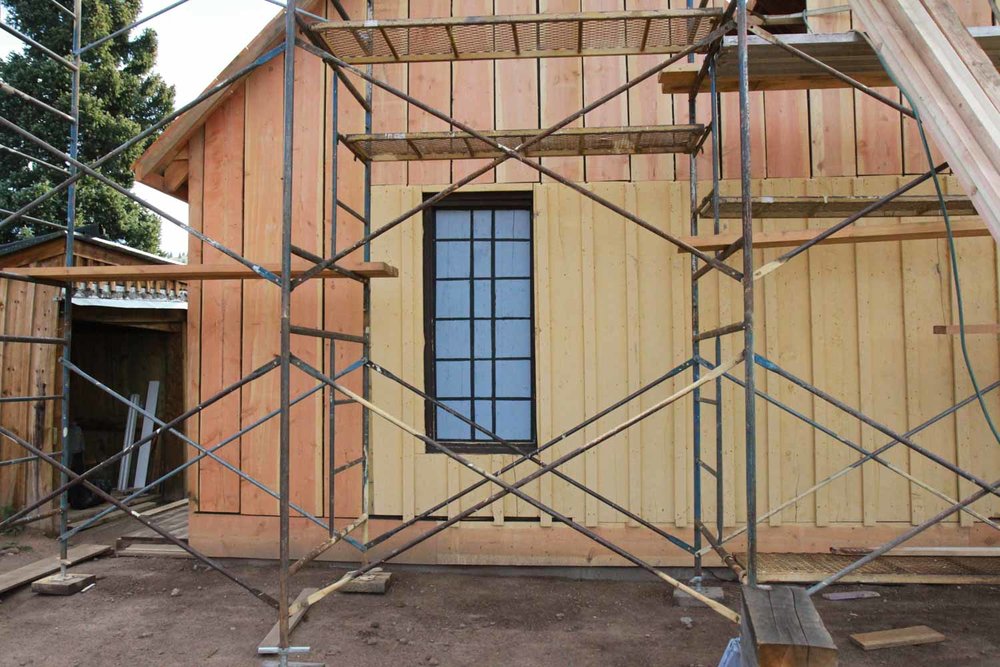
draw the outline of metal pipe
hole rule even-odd
[[[344,539],[357,528],[367,522],[368,518],[367,513],[363,515],[340,531],[331,530],[331,537],[315,547],[289,567],[289,576],[294,575],[304,567]]]
[[[0,467],[4,467],[12,465],[39,460],[38,456],[33,455],[29,456],[6,460],[0,462]],[[53,452],[52,455],[60,454],[62,452]],[[61,399],[61,396],[57,397]]]
[[[99,181],[119,194],[128,198],[169,221],[220,252],[244,265],[262,278],[275,283],[280,282],[275,274],[211,238],[134,193],[72,156],[68,155],[4,117],[0,116],[0,125],[43,148],[59,158],[67,161],[74,168]]]
[[[709,550],[714,550],[726,566],[730,568],[736,576],[739,582],[744,582],[747,577],[746,572],[737,560],[718,540],[715,534],[701,521],[695,521],[697,531],[705,537],[709,544]]]
[[[301,282],[322,271],[352,252],[364,246],[416,214],[437,203],[455,191],[537,143],[590,112],[655,75],[672,64],[695,52],[725,33],[729,25],[717,29],[695,44],[688,47],[656,66],[646,71],[562,120],[528,139],[511,150],[463,123],[426,105],[405,93],[367,74],[363,71],[320,49],[300,41],[299,46],[328,62],[343,68],[430,114],[443,120],[503,151],[504,155],[496,158],[486,165],[473,171],[465,177],[443,189],[417,206],[374,231],[308,271],[296,280]],[[530,161],[524,163],[541,170],[545,168]],[[692,248],[694,254],[700,257],[704,254]],[[733,272],[727,266],[724,272]],[[706,256],[708,263],[712,263],[712,259]]]
[[[822,61],[779,39],[769,32],[757,26],[750,26],[750,30],[756,35],[765,41],[780,48],[817,67],[853,88],[869,96],[911,118],[916,118],[913,111],[897,102],[879,93],[875,90],[851,77],[828,65]]]
[[[708,55],[711,100],[712,134],[712,190],[711,194],[713,218],[713,233],[717,235],[720,231],[720,217],[719,213],[721,141],[719,131],[719,99],[717,87],[717,70],[718,48]],[[718,534],[722,534],[724,527],[724,490],[723,411],[722,381],[720,377],[714,383],[716,401],[715,405],[716,485],[716,521]],[[718,337],[715,341],[715,365],[722,362],[722,341]],[[717,253],[716,258],[723,262],[724,258]],[[694,275],[697,281],[702,268]],[[703,270],[708,271],[706,264]]]
[[[35,163],[62,174],[68,176],[69,172],[65,169],[25,153],[4,145],[0,145],[0,150],[22,158],[30,162]],[[7,87],[4,83],[0,82],[0,88]],[[59,228],[63,228],[61,224]]]
[[[291,328],[291,334],[321,338],[333,341],[341,341],[355,343],[365,343],[365,337],[356,335],[297,326]]]
[[[535,451],[535,456],[539,455],[616,410],[684,371],[693,363],[693,359],[689,359],[637,390],[546,442]],[[487,484],[487,480],[481,480],[472,484],[401,524],[366,543],[366,547],[370,549],[418,522],[430,518],[437,512],[463,497]],[[527,455],[522,455],[494,473],[500,476],[527,461]]]
[[[371,501],[371,414],[367,407],[362,404],[361,408],[362,428],[361,500],[362,513],[366,516],[374,510]],[[372,232],[372,161],[364,161],[363,200],[363,214],[364,218],[362,234],[365,238]],[[363,287],[363,314],[362,331],[365,341],[363,345],[364,356],[370,361],[371,355],[371,283],[366,283]],[[365,133],[370,135],[373,130],[373,111],[374,87],[372,83],[374,76],[374,65],[367,65],[366,72],[369,78],[365,86]],[[362,372],[362,397],[369,402],[372,396],[371,373],[370,367],[367,362]],[[373,0],[367,0],[365,4],[366,18],[369,22],[374,20],[374,7]],[[363,257],[366,262],[371,260],[371,242],[363,246]],[[363,526],[363,539],[366,544],[370,537],[369,523],[365,522]],[[362,560],[367,563],[368,558],[365,552]]]
[[[893,440],[874,451],[868,450],[761,390],[755,390],[757,396],[835,440],[862,454],[862,458],[858,459],[836,473],[771,510],[758,519],[758,524],[797,502],[868,461],[873,460],[939,498],[950,504],[957,501],[883,458],[878,456],[898,444],[899,440]],[[962,406],[976,399],[976,394],[972,396],[929,421],[905,434],[908,437],[937,421]],[[968,508],[966,513],[1000,531],[1000,525],[983,515]],[[727,372],[722,376],[740,386],[744,386],[743,382]],[[745,532],[745,528],[735,531],[723,540],[725,542]],[[986,391],[992,390],[1000,385],[1000,380],[989,387]]]
[[[743,256],[744,357],[745,383],[745,461],[747,521],[748,525],[747,556],[748,584],[753,587],[757,586],[756,483],[756,417],[754,392],[755,386],[754,324],[753,239],[753,223],[751,181],[751,137],[748,52],[748,17],[747,0],[737,0],[737,27],[740,115],[740,137]]]
[[[692,408],[692,452],[694,463],[692,470],[693,515],[696,524],[701,520],[702,508],[702,491],[701,444],[701,389],[695,389],[693,393]],[[698,260],[693,255],[690,259],[691,284],[692,355],[699,359],[701,345],[699,288],[694,276],[698,269]],[[689,155],[690,232],[696,237],[699,231],[698,200],[698,168],[696,151]],[[698,554],[701,548],[701,534],[696,530],[693,538],[694,560],[694,581],[700,584],[703,575],[702,566],[702,559]],[[693,125],[697,124],[697,95],[690,95],[688,101],[689,124]],[[700,364],[693,364],[692,369],[692,378],[695,383],[700,379],[701,369]],[[689,0],[688,8],[693,4]],[[706,136],[712,136],[710,130]]]
[[[1000,480],[998,480],[985,489],[981,489],[957,503],[949,507],[890,541],[858,560],[810,587],[806,590],[810,596],[822,590],[843,577],[871,562],[882,555],[919,534],[934,525],[942,521],[952,514],[968,506],[984,497],[989,493],[996,493],[1000,486]]]
[[[27,45],[39,50],[54,61],[62,65],[71,71],[78,71],[78,65],[58,54],[52,50],[3,22],[0,22],[0,29],[10,34]],[[79,19],[75,25],[79,26]]]
[[[250,64],[205,91],[193,100],[165,116],[145,130],[136,135],[89,165],[93,168],[97,168],[108,161],[118,156],[137,144],[154,135],[169,123],[227,88],[233,83],[265,64],[281,53],[281,47],[275,47]],[[83,177],[83,173],[77,172],[61,183],[53,187],[0,222],[0,229],[25,216],[25,214],[64,190]]]
[[[757,354],[757,363],[766,369],[780,376],[859,420],[869,426],[896,440],[906,446],[977,486],[999,496],[988,482],[939,456],[914,442],[909,438],[896,432],[848,405],[838,399],[790,373],[771,361]]]
[[[280,413],[280,409],[275,409],[240,429],[217,444],[212,446],[205,451],[187,460],[179,466],[165,473],[159,478],[149,483],[144,487],[134,491],[122,501],[127,503],[204,459],[245,435],[276,416]],[[319,384],[296,397],[290,404],[294,406],[310,397],[326,386],[323,384]],[[108,508],[69,532],[69,537],[84,529],[97,520],[113,510]],[[360,361],[353,364],[347,369],[335,377],[340,377],[351,372],[361,365]],[[360,550],[363,550],[363,545],[349,539],[347,541]]]
[[[0,397],[0,404],[7,403],[15,403],[39,401],[62,400],[62,394],[58,394],[56,395],[22,396],[20,397]]]
[[[99,497],[163,537],[168,541],[178,546],[253,594],[256,598],[273,607],[277,606],[275,600],[263,592],[231,573],[227,569],[185,542],[179,539],[167,530],[160,527],[113,496],[87,480],[83,480],[82,484]],[[8,438],[48,463],[64,475],[75,479],[79,476],[60,462],[32,445],[4,427],[0,425],[0,434]],[[64,563],[66,557],[61,557]]]
[[[339,77],[335,74],[331,78],[331,187],[330,255],[336,254],[338,243],[339,163]],[[334,521],[336,509],[335,505],[336,475],[335,465],[336,455],[336,404],[335,392],[331,389],[327,389],[328,417],[328,455],[327,468],[328,472],[327,513],[330,538],[335,534]],[[329,345],[329,359],[328,374],[332,376],[336,371],[336,339],[331,338]]]
[[[533,453],[524,451],[489,429],[480,425],[446,404],[436,399],[387,369],[370,361],[367,365],[377,373],[393,381],[435,406],[489,437],[489,441],[482,441],[483,445],[497,444],[509,450],[517,456],[528,455],[528,460],[540,467],[546,464]],[[559,470],[553,470],[552,474],[579,490],[603,503],[617,512],[636,522],[689,553],[694,553],[698,548],[697,544],[691,545],[681,539],[674,536],[610,499]],[[691,365],[694,370],[698,365]]]
[[[901,195],[932,178],[937,174],[948,168],[947,162],[941,164],[888,194],[874,201],[856,213],[817,234],[816,236],[788,251],[757,270],[754,276],[754,281],[775,270],[793,258],[871,213],[883,207]]]
[[[744,330],[744,322],[741,321],[696,334],[694,338],[695,342],[723,337],[724,336],[739,332]]]
[[[178,0],[170,5],[145,17],[138,19],[129,25],[96,40],[83,47],[78,53],[82,54],[110,40],[127,33],[133,29],[167,12],[188,2],[188,0]]]
[[[290,627],[288,615],[289,599],[290,531],[290,447],[291,427],[290,400],[292,272],[292,229],[293,207],[294,151],[295,52],[296,27],[295,14],[297,0],[287,0],[285,14],[283,104],[283,165],[281,246],[282,260],[281,272],[280,361],[279,497],[279,606],[278,610],[279,648],[282,664],[287,662]],[[331,527],[335,519],[332,515],[327,518]]]
[[[45,226],[60,230],[65,230],[66,226],[63,224],[50,221],[30,216],[24,215],[19,217],[29,222],[45,225]],[[7,215],[12,215],[14,212],[4,208],[0,208],[0,214]],[[62,282],[57,284],[62,287]]]
[[[194,415],[200,414],[203,410],[249,382],[262,376],[277,366],[276,361],[272,360],[182,414],[160,427],[155,429],[148,435],[140,439],[79,475],[80,480],[86,479],[118,461],[161,435],[168,430],[181,424]],[[12,521],[26,514],[66,491],[79,482],[75,481],[64,481],[61,486],[13,515],[0,523],[0,529],[4,528],[8,521]],[[131,406],[131,402],[126,402]]]
[[[0,335],[0,343],[21,343],[47,345],[64,345],[66,341],[62,338],[54,337],[16,336]]]
[[[738,623],[739,615],[726,607],[706,597],[575,521],[521,491],[519,488],[565,461],[558,459],[514,484],[508,483],[456,453],[445,445],[427,436],[386,412],[369,403],[353,392],[324,378],[322,374],[297,358],[293,362],[298,367],[321,381],[328,381],[334,389],[362,404],[368,404],[368,409],[428,445],[437,449],[453,460],[503,489],[487,499],[476,504],[484,507],[510,493],[590,539],[635,565],[642,568],[676,588],[697,599],[725,617]],[[697,383],[688,386],[600,437],[587,446],[577,450],[577,454],[608,439],[669,405],[696,388]],[[450,519],[424,534],[425,539],[451,523],[454,519]],[[720,368],[730,368],[738,363],[738,359]],[[472,512],[471,508],[456,516],[468,515]],[[366,564],[358,572],[374,567]]]
[[[75,62],[71,78],[71,113],[73,120],[70,126],[69,157],[75,159],[78,155],[80,139],[80,106],[81,84],[79,48],[81,44],[82,26],[82,0],[74,0],[74,20],[72,38],[72,46]],[[62,473],[60,477],[60,486],[66,488],[69,480],[66,473],[71,464],[70,447],[68,440],[71,422],[71,375],[64,365],[61,375],[63,400],[61,404],[60,431]],[[75,265],[74,251],[77,195],[77,188],[74,183],[67,190],[65,266],[70,267]],[[63,358],[68,361],[72,358],[72,335],[73,311],[72,294],[75,286],[70,282],[63,289],[62,337],[64,341],[62,349]],[[60,494],[59,535],[65,534],[69,515],[68,489]],[[60,573],[65,578],[68,558],[68,539],[60,538]],[[70,165],[71,178],[77,176],[77,167]]]
[[[201,453],[205,453],[224,468],[236,474],[241,478],[273,498],[278,499],[279,494],[236,466],[216,455],[208,452],[201,444],[194,441],[183,433],[171,427],[168,431]],[[101,389],[121,403],[132,407],[139,415],[151,419],[155,425],[164,426],[164,422],[140,406],[135,404],[94,378],[78,367],[66,361],[71,370],[79,376]],[[325,530],[328,526],[323,521],[293,502],[291,508]]]

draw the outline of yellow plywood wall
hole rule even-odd
[[[972,392],[956,340],[932,333],[932,325],[955,322],[946,242],[931,240],[817,248],[763,279],[758,286],[758,352],[900,432],[912,428]],[[666,372],[691,355],[689,260],[672,246],[558,184],[534,184],[535,283],[538,432],[542,443]],[[686,399],[565,465],[564,472],[653,522],[689,527],[692,520],[691,401]],[[422,225],[413,219],[377,241],[373,255],[400,267],[400,280],[376,282],[373,287],[373,359],[420,387],[423,383]],[[770,524],[828,525],[918,522],[942,508],[944,502],[876,463],[869,463],[770,519]],[[859,458],[849,447],[758,401],[758,495],[761,514]],[[373,425],[374,513],[411,517],[478,478],[377,417]],[[915,437],[922,446],[991,480],[1000,474],[1000,453],[975,403]],[[686,234],[689,191],[683,182],[594,183],[594,191],[675,235]],[[991,239],[957,240],[968,322],[997,322],[997,255]],[[760,388],[845,438],[872,450],[889,439],[773,375],[758,371]],[[744,520],[743,397],[737,386],[726,382],[723,393],[726,520],[730,525]],[[760,195],[874,195],[894,189],[903,177],[777,179],[754,183]],[[547,475],[524,490],[589,526],[624,523],[624,518],[560,480]],[[548,450],[541,458],[550,462],[690,382],[689,371]],[[740,320],[742,294],[737,282],[714,275],[701,282],[702,329]],[[898,445],[886,457],[896,465],[953,497],[970,489],[954,475]],[[373,383],[374,402],[422,431],[425,413],[419,399],[378,377]],[[374,191],[376,225],[418,204],[426,188],[385,186]],[[981,383],[993,382],[1000,373],[995,336],[969,336],[970,352]],[[540,515],[536,509],[510,496],[481,513],[495,522]],[[824,227],[830,220],[760,220],[758,230]],[[706,463],[716,467],[713,419],[703,420]],[[512,459],[507,455],[474,456],[475,463],[495,470]],[[715,513],[714,485],[705,475],[704,512]],[[488,486],[448,509],[448,516],[484,497]],[[725,338],[723,358],[737,354],[742,338]],[[535,469],[529,462],[507,476],[512,481]],[[994,498],[975,506],[984,512],[1000,510]],[[779,250],[758,251],[758,264],[778,256]],[[1000,400],[994,393],[986,404],[997,412]],[[712,344],[703,345],[703,354],[711,359]]]

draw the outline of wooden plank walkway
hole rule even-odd
[[[935,557],[913,556],[883,556],[844,577],[841,583],[894,584],[914,583],[959,585],[983,584],[1000,585],[1000,557]],[[821,580],[856,560],[858,556],[820,553],[814,554],[764,553],[758,555],[759,578],[761,582],[774,583],[813,583]],[[745,563],[745,554],[738,554],[737,558],[741,563]]]
[[[58,556],[53,556],[32,563],[0,575],[0,595],[35,581],[60,570],[60,560]],[[107,545],[97,545],[89,544],[70,548],[67,555],[71,565],[103,555],[111,551],[111,547]]]

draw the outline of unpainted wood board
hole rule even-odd
[[[479,130],[489,130],[495,128],[494,87],[494,61],[482,61],[458,62],[451,64],[452,112],[455,119],[468,124]],[[451,16],[485,16],[493,13],[493,0],[451,0],[452,7]],[[458,180],[479,169],[490,161],[483,160],[454,161],[451,166],[453,180]],[[491,171],[476,179],[473,183],[490,183],[495,181],[495,173]]]
[[[302,50],[296,50],[295,103],[293,140],[294,154],[292,225],[292,243],[310,252],[324,256],[324,215],[323,166],[324,146],[314,139],[323,134],[326,67],[321,61]],[[313,513],[321,513],[323,506],[323,439],[325,409],[322,391],[291,408],[290,479],[292,501]],[[291,318],[295,325],[316,328],[323,327],[322,285],[318,280],[297,288],[292,297]],[[316,368],[323,368],[323,340],[306,336],[295,336],[291,343],[291,353]],[[303,373],[293,372],[291,378],[291,396],[297,396],[313,388],[318,383]]]
[[[606,57],[585,58],[583,62],[583,84],[584,100],[587,104],[598,99],[627,81],[626,57],[622,56],[604,56]],[[628,156],[611,156],[607,157],[586,157],[586,177],[589,182],[608,181],[624,181],[630,179],[630,164]],[[628,96],[623,94],[609,101],[588,114],[583,119],[586,127],[611,127],[629,124],[628,107]],[[582,0],[582,11],[619,11],[624,9],[624,0]]]
[[[245,92],[241,87],[208,118],[204,129],[203,224],[207,235],[237,252],[243,251],[243,195],[245,112]],[[200,400],[205,400],[241,378],[243,281],[211,281],[202,286]],[[240,478],[216,461],[206,457],[199,464],[200,511],[219,512],[240,512]],[[201,436],[208,447],[213,446],[240,429],[240,389],[200,413]],[[241,446],[237,439],[219,450],[218,457],[239,467]],[[203,252],[203,261],[214,262],[227,260],[222,253],[209,246]]]
[[[946,636],[927,626],[923,625],[864,633],[858,633],[850,635],[851,641],[866,651],[888,648],[919,645],[942,642],[947,640]]]
[[[808,177],[811,173],[809,142],[802,140],[809,136],[809,116],[808,93],[804,91],[772,91],[764,93],[767,174],[769,178],[792,177]]]
[[[60,560],[58,556],[53,556],[32,563],[0,575],[0,595],[25,585],[60,570]],[[110,552],[112,547],[105,545],[93,545],[89,544],[70,548],[66,556],[71,566],[100,556]]]
[[[2,366],[0,370],[3,396],[12,397],[33,395],[36,391],[29,373],[32,345],[23,343],[4,343],[2,351]],[[36,306],[37,286],[20,281],[8,281],[4,331],[9,335],[31,335],[32,320]],[[34,441],[32,425],[34,409],[31,403],[17,402],[0,404],[0,423],[24,440],[30,443]],[[27,490],[26,486],[28,465],[7,466],[7,478],[15,483],[0,492],[4,504],[19,506],[24,503]],[[3,436],[5,444],[4,459],[19,458],[30,454],[24,447]]]
[[[201,402],[201,361],[202,284],[195,282],[188,285],[188,309],[184,332],[183,352],[184,356],[184,410],[190,410]],[[200,231],[204,225],[204,130],[200,129],[192,138],[189,145],[189,225]],[[185,473],[187,494],[196,509],[200,502],[200,490],[199,486],[200,466],[191,465]],[[188,262],[200,263],[203,259],[202,241],[188,234]],[[200,418],[193,418],[186,421],[183,427],[185,435],[200,443]],[[185,446],[185,457],[188,461],[198,454],[192,446]]]
[[[280,641],[280,631],[279,624],[275,623],[258,646],[258,654],[262,655],[275,654]],[[292,632],[304,618],[308,611],[308,607],[302,607],[299,611],[289,617],[288,622],[288,632]],[[319,590],[316,588],[304,588],[296,597],[292,604],[303,603],[311,594]]]
[[[281,200],[283,98],[280,94],[284,56],[280,56],[250,75],[246,84],[246,112],[244,198],[244,254],[258,262],[280,262]],[[243,286],[242,354],[244,374],[273,359],[280,347],[277,323],[280,312],[280,292],[272,285],[258,282]],[[278,421],[272,418],[241,438],[241,469],[268,487],[278,489]],[[254,421],[277,407],[279,379],[277,374],[271,373],[242,388],[241,412],[244,423]],[[278,509],[276,500],[245,480],[241,480],[241,512],[245,514],[276,514]]]
[[[451,111],[452,97],[452,62],[436,62],[434,63],[412,63],[408,65],[409,93],[430,106],[448,113]],[[409,183],[413,185],[438,184],[448,183],[451,179],[451,163],[447,161],[433,161],[412,163],[408,164]],[[424,18],[447,17],[451,15],[451,0],[424,0],[410,3],[410,19]],[[409,111],[408,128],[410,132],[431,131],[446,131],[450,129],[446,123],[422,110],[411,106]],[[418,34],[414,34],[413,39],[419,39]]]
[[[627,272],[627,235],[636,229],[634,225],[602,206],[594,206],[595,281],[599,288],[595,297],[595,309],[598,321],[604,324],[597,329],[597,354],[595,359],[589,360],[597,381],[597,400],[599,406],[609,405],[628,394],[628,354],[629,330],[635,323],[629,320],[626,295],[628,289]],[[599,472],[597,491],[624,506],[629,506],[629,478],[628,474],[630,441],[636,438],[631,429],[601,444],[596,448]],[[629,206],[626,196],[627,183],[599,183],[591,186],[596,193],[622,207]],[[598,421],[598,431],[603,433],[620,423],[629,415],[627,409]],[[623,521],[624,517],[602,503],[599,508],[598,520],[602,522]]]
[[[583,107],[583,60],[579,58],[545,58],[539,60],[540,94],[540,127],[548,127]],[[542,159],[542,164],[573,181],[580,181],[584,179],[583,159],[574,157],[551,157]],[[580,11],[581,4],[580,0],[540,0],[539,12],[551,14]],[[583,121],[578,119],[568,127],[582,127]],[[542,176],[542,182],[552,180],[547,176]]]
[[[500,60],[495,63],[495,116],[497,129],[514,129],[528,127],[539,127],[539,85],[536,60],[527,59],[523,60]],[[499,166],[496,171],[497,182],[510,183],[538,182],[540,178],[540,173],[524,164],[518,164],[511,160]],[[537,8],[536,0],[494,0],[494,14],[499,15],[513,15],[534,13]]]
[[[867,336],[858,327],[858,292],[855,248],[849,245],[816,248],[809,256],[813,378],[814,384],[852,406],[858,406],[860,386],[858,345]],[[858,521],[862,518],[861,476],[855,475],[842,478],[818,491],[814,499],[817,525],[825,525],[829,522]],[[819,481],[856,460],[856,453],[845,445],[819,432],[814,432],[815,454],[815,480]],[[861,430],[858,421],[816,396],[813,400],[813,414],[818,422],[856,443],[860,440]],[[805,180],[806,193],[813,196],[840,194],[827,183],[813,184]],[[826,220],[814,220],[809,223],[812,229],[826,228]]]
[[[856,101],[852,90],[813,90],[809,92],[810,142],[813,176],[838,176],[855,175],[857,167],[854,105]],[[813,16],[809,19],[815,31],[822,32],[839,32],[851,30],[851,15],[848,11],[835,14]],[[807,9],[821,9],[837,6],[841,0],[807,0]]]
[[[660,94],[655,76],[629,91],[628,96],[629,123],[635,125],[672,124],[674,117],[673,103],[671,98]],[[633,181],[647,181],[674,180],[674,157],[667,155],[662,156],[632,156],[631,161],[631,177]],[[629,56],[627,60],[627,74],[630,79],[662,62],[662,56]],[[626,10],[641,10],[660,9],[665,4],[660,0],[626,0]]]
[[[375,132],[402,132],[409,128],[408,122],[410,110],[408,103],[396,96],[376,87],[373,91],[373,108],[379,110],[373,116],[373,127]],[[387,184],[406,185],[408,181],[408,165],[390,163],[372,165],[372,183],[377,184]],[[373,74],[381,80],[404,92],[409,92],[409,80],[408,65],[404,64],[382,65],[374,65]],[[409,18],[410,0],[376,0],[373,5],[375,19]],[[352,17],[365,15],[364,3],[355,2],[358,10],[350,9]],[[340,159],[342,163],[353,161],[353,156],[349,152]],[[357,107],[358,105],[348,102],[348,106]]]

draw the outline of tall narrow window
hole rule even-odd
[[[535,448],[532,244],[532,216],[530,196],[521,195],[499,198],[452,197],[427,213],[425,239],[427,348],[425,374],[429,393],[470,420],[524,449]],[[432,437],[467,452],[510,452],[507,448],[489,444],[490,437],[442,409],[427,406],[427,428]]]

